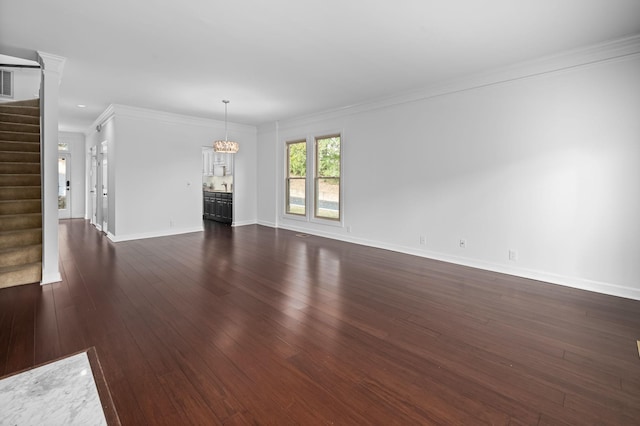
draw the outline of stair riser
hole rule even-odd
[[[40,144],[32,142],[18,142],[0,141],[0,151],[23,152],[40,152]]]
[[[42,214],[33,214],[31,215],[9,216],[0,216],[0,232],[8,231],[27,230],[27,229],[40,228],[42,227]]]
[[[27,265],[20,269],[15,271],[0,273],[0,288],[4,288],[12,286],[35,283],[39,283],[41,281],[42,267],[40,262],[35,264]]]
[[[4,112],[0,112],[0,123],[17,123],[35,125],[40,125],[40,120],[39,116],[23,115],[6,113]]]
[[[32,163],[0,163],[0,174],[22,174],[20,173],[29,174],[36,174],[40,173],[40,164]]]
[[[5,104],[6,105],[14,106],[27,107],[39,107],[40,105],[40,99],[38,98],[33,98],[35,99],[30,99],[15,101],[10,102]]]
[[[39,186],[37,187],[0,187],[0,200],[5,201],[35,199],[41,199],[41,191]]]
[[[30,228],[28,229],[14,230],[10,231],[0,232],[0,249],[5,249],[11,247],[24,246],[42,243],[42,228]]]
[[[41,185],[40,175],[34,174],[16,174],[10,175],[4,174],[0,174],[0,187],[5,186],[37,186]]]
[[[6,151],[4,152],[0,152],[0,161],[5,162],[28,163],[40,163],[40,152],[18,152]]]
[[[42,249],[40,245],[30,246],[17,247],[8,251],[4,251],[0,256],[0,267],[23,265],[36,262],[41,261]]]
[[[15,132],[0,130],[0,140],[7,141],[18,141],[31,142],[40,143],[40,133],[25,133]]]
[[[40,112],[39,108],[35,107],[14,106],[10,106],[6,104],[0,104],[0,113],[4,113],[14,115],[18,115],[34,117],[40,118]]]
[[[10,132],[15,132],[33,134],[40,134],[40,128],[39,124],[35,125],[31,124],[15,123],[8,123],[0,121],[0,130]]]
[[[10,232],[0,233],[0,249],[12,247],[24,246],[42,243],[42,230],[38,228],[36,229],[32,229]]]
[[[9,215],[22,214],[37,213],[41,213],[41,200],[15,200],[10,201],[0,202],[0,215]]]

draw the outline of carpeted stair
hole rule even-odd
[[[40,116],[39,99],[6,103],[0,103],[0,288],[37,282],[41,282],[42,258],[42,229],[40,143]]]

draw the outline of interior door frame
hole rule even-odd
[[[89,208],[90,212],[89,216],[90,222],[92,225],[96,226],[98,222],[97,219],[97,214],[98,208],[97,201],[98,179],[97,181],[98,167],[98,163],[97,150],[95,146],[92,146],[89,151],[89,198]]]
[[[98,147],[98,190],[97,194],[99,202],[98,213],[98,220],[99,228],[104,234],[108,234],[109,220],[108,210],[109,200],[108,176],[109,172],[108,149],[108,141],[106,140],[100,143]]]
[[[71,218],[71,153],[67,152],[58,152],[58,160],[64,157],[65,163],[65,184],[66,209],[58,209],[58,219],[67,219]],[[58,184],[58,191],[60,190],[60,186]],[[60,176],[57,178],[60,179]]]

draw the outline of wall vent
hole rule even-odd
[[[13,97],[13,72],[5,70],[0,70],[0,96],[9,97]]]

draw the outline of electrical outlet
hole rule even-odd
[[[350,225],[346,227],[346,229],[347,233],[351,233],[352,232],[352,228]]]
[[[459,247],[462,248],[466,248],[466,243],[467,245],[466,239],[460,239],[459,242]]]
[[[426,236],[422,235],[421,235],[419,240],[421,245],[425,245],[426,243]]]
[[[518,259],[518,254],[517,250],[509,249],[508,253],[510,262],[511,261],[517,261]]]

